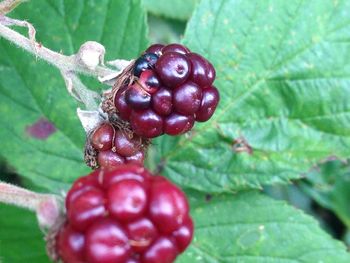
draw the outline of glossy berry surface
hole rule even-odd
[[[141,109],[145,109],[149,108],[151,101],[151,97],[149,93],[148,93],[138,85],[136,84],[135,84],[128,87],[125,93],[125,96],[126,102],[131,108],[139,110]]]
[[[132,112],[130,120],[131,126],[135,133],[143,137],[149,138],[153,138],[163,134],[163,118],[161,118],[158,114],[153,111],[149,109],[150,110],[140,111],[134,111]]]
[[[92,133],[90,137],[91,146],[95,149],[96,153],[96,157],[97,163],[99,167],[103,167],[107,169],[112,169],[122,164],[127,164],[129,163],[142,165],[145,157],[144,152],[144,141],[141,137],[136,134],[129,131],[124,131],[113,125],[109,123],[103,123],[95,129]]]
[[[174,262],[177,256],[187,248],[193,238],[193,224],[189,214],[189,206],[185,195],[179,188],[163,177],[150,174],[145,168],[137,165],[121,165],[113,170],[99,169],[88,175],[80,178],[73,185],[67,195],[66,202],[67,218],[66,222],[59,231],[56,238],[56,251],[63,263],[120,263],[129,262],[150,263],[154,262],[169,263]]]
[[[114,129],[111,124],[107,123],[104,123],[93,132],[91,139],[91,143],[93,147],[97,149],[102,151],[107,150],[112,148],[112,142],[114,134]]]
[[[169,87],[175,87],[185,82],[189,75],[191,71],[191,64],[189,59],[183,54],[175,52],[169,52],[162,55],[158,60],[155,66],[156,71],[161,80],[163,84]]]
[[[186,47],[180,44],[173,44],[166,45],[156,44],[149,47],[136,61],[134,67],[134,82],[123,92],[117,93],[114,99],[114,103],[120,117],[124,120],[129,122],[137,135],[147,138],[153,138],[162,135],[163,133],[174,136],[182,134],[189,131],[193,128],[195,121],[202,122],[209,120],[215,112],[220,99],[219,92],[213,85],[216,75],[214,67],[207,59],[200,55],[192,52]]]

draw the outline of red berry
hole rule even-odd
[[[200,122],[202,122],[206,121],[210,119],[214,113],[218,104],[220,98],[218,90],[214,87],[210,87],[203,90],[203,96],[199,110],[196,113],[196,120]]]
[[[103,217],[106,212],[104,205],[104,193],[100,190],[96,188],[85,191],[83,194],[81,194],[71,201],[67,215],[70,223],[74,228],[80,231],[86,230],[89,225],[98,219]]]
[[[126,86],[117,91],[117,92],[114,99],[114,103],[120,117],[124,120],[129,120],[130,115],[132,110],[126,102],[125,93],[127,86]]]
[[[120,165],[113,170],[99,169],[89,175],[77,180],[69,192],[66,199],[67,222],[58,232],[56,239],[56,251],[63,263],[81,263],[86,262],[99,263],[126,262],[131,263],[174,262],[175,258],[189,245],[193,235],[193,227],[186,198],[183,192],[164,177],[151,175],[144,167],[132,165]]]
[[[108,191],[107,196],[108,201],[107,205],[110,212],[112,216],[121,221],[129,221],[134,220],[141,217],[145,211],[147,203],[147,197],[146,190],[142,184],[136,180],[123,180],[111,186]]]
[[[57,237],[57,247],[59,248],[58,255],[62,255],[62,259],[64,262],[75,263],[83,263],[85,262],[84,258],[84,254],[85,236],[81,233],[75,230],[69,225],[65,225],[60,230]]]
[[[156,181],[152,184],[150,192],[150,200],[149,211],[151,220],[157,225],[157,227],[162,233],[167,234],[171,233],[180,227],[184,222],[188,215],[189,209],[188,203],[186,198],[183,192],[177,187],[166,180],[162,180],[160,181]]]
[[[120,182],[124,180],[131,180],[129,179],[140,181],[138,182],[145,183],[150,179],[150,175],[145,168],[140,166],[134,165],[121,165],[116,168],[110,171],[106,171],[102,172],[102,176],[99,175],[101,179],[101,183],[104,189],[105,188],[106,189],[110,187],[114,184],[118,182]]]
[[[145,217],[140,219],[139,219],[128,224],[126,226],[127,231],[133,251],[138,252],[142,252],[148,249],[158,235],[158,232],[152,221]]]
[[[126,163],[129,164],[143,165],[145,157],[144,153],[143,151],[139,151],[137,152],[133,155],[125,158],[126,159]]]
[[[114,132],[114,130],[113,126],[107,123],[104,123],[95,130],[92,135],[91,139],[91,143],[94,148],[101,151],[109,150],[112,148],[112,144]]]
[[[142,258],[142,262],[145,263],[172,263],[176,259],[178,252],[178,251],[174,243],[168,238],[164,237],[161,237],[156,240],[148,250],[143,254]]]
[[[156,113],[165,116],[169,115],[172,111],[172,93],[169,89],[161,88],[152,96],[152,107]]]
[[[176,111],[185,115],[188,115],[196,113],[199,109],[201,105],[202,95],[202,90],[198,85],[194,83],[189,81],[180,86],[179,86],[174,90],[173,99],[174,107]]]
[[[191,64],[189,59],[184,55],[179,53],[173,52],[167,52],[160,57],[157,62],[155,66],[156,71],[162,82],[165,86],[173,88],[185,82],[187,79],[191,71]]]
[[[97,189],[99,184],[97,178],[99,171],[94,172],[88,176],[84,176],[75,181],[70,191],[67,193],[66,200],[65,204],[68,210],[70,208],[70,204],[80,195],[91,189]]]
[[[112,169],[119,166],[120,165],[125,163],[125,159],[120,155],[110,150],[111,151],[103,151],[98,153],[98,158],[97,158],[99,166],[108,169]]]
[[[158,78],[155,73],[151,70],[145,70],[145,71],[141,73],[139,81],[139,83],[144,90],[150,94],[152,94],[156,92],[159,88],[160,84],[160,82]]]
[[[139,85],[135,84],[130,86],[129,86],[125,92],[125,99],[128,106],[133,109],[145,109],[149,108],[151,101],[151,97],[149,93],[142,89]]]
[[[140,137],[135,134],[134,134],[132,138],[129,138],[129,135],[124,132],[120,130],[118,130],[115,135],[114,146],[115,144],[116,152],[120,155],[126,157],[134,155],[140,148],[142,143],[142,141]]]
[[[147,138],[151,138],[156,137],[162,134],[163,134],[163,119],[157,114],[153,111],[149,109],[148,110],[140,111],[133,111],[131,115],[130,122],[132,128],[134,132],[140,136]]]
[[[186,249],[191,242],[193,237],[193,223],[191,218],[189,217],[188,217],[185,222],[180,228],[173,232],[173,234],[172,234],[176,241],[177,246],[181,254],[185,249]]]
[[[165,119],[164,126],[164,131],[166,134],[173,135],[178,135],[186,132],[192,129],[195,120],[193,115],[182,115],[175,113],[173,113]]]
[[[146,53],[154,53],[158,55],[161,55],[162,53],[162,48],[165,46],[161,44],[154,44],[150,46],[145,52]]]
[[[182,45],[174,43],[175,44],[170,44],[162,48],[162,52],[163,54],[169,52],[174,52],[184,54],[186,54],[190,52],[189,49]]]
[[[86,234],[86,253],[88,262],[95,263],[108,263],[125,262],[129,258],[130,252],[130,246],[128,241],[128,237],[121,225],[120,226],[117,222],[110,219],[106,219],[95,222],[95,224],[90,227]]]

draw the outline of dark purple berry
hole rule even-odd
[[[214,113],[217,106],[220,98],[218,90],[214,87],[213,86],[202,90],[203,91],[203,95],[200,108],[199,109],[196,113],[196,121],[203,122],[209,120]]]
[[[145,52],[146,53],[154,53],[158,55],[159,57],[162,53],[162,48],[165,46],[161,44],[154,44],[150,46]]]
[[[161,115],[166,116],[170,114],[172,110],[172,92],[168,89],[164,88],[160,88],[154,95],[153,93],[151,104],[152,102],[152,107],[157,113]]]
[[[142,57],[138,58],[135,62],[133,72],[133,74],[138,77],[139,77],[141,73],[145,70],[149,69],[150,68],[149,63],[145,58]]]
[[[189,81],[174,89],[173,97],[173,101],[174,107],[176,111],[185,115],[190,115],[196,113],[200,107],[202,98],[202,89],[196,84],[193,82]]]
[[[192,129],[195,120],[193,115],[188,115],[186,116],[175,113],[173,113],[165,119],[164,126],[164,131],[166,134],[173,135],[178,135],[186,132]]]
[[[138,109],[138,110],[142,109],[146,109],[150,107],[151,99],[151,97],[149,93],[142,89],[139,85],[135,84],[130,86],[129,86],[125,92],[125,97],[127,105],[133,109]]]
[[[149,68],[153,68],[158,59],[159,58],[157,54],[153,53],[145,53],[147,54],[142,55],[142,59],[143,58],[148,62]]]
[[[163,134],[163,119],[157,114],[153,111],[149,109],[148,110],[140,111],[133,111],[131,115],[130,122],[131,126],[135,133],[139,135],[140,136],[147,138],[153,138]]]
[[[114,99],[114,103],[120,117],[124,120],[129,120],[132,109],[130,108],[126,102],[125,96],[125,92],[127,88],[127,86],[126,86],[118,90]]]
[[[189,78],[194,82],[200,86],[202,87],[206,86],[210,86],[214,80],[215,76],[215,71],[212,65],[203,57],[198,54],[194,53],[190,53],[186,55],[191,61],[191,66],[192,70],[191,74]]]
[[[169,52],[162,55],[158,60],[155,67],[157,74],[160,78],[165,86],[173,88],[185,82],[190,74],[191,68],[191,64],[189,59],[184,55],[179,53],[173,52]]]
[[[164,54],[168,52],[174,52],[184,54],[186,54],[190,52],[189,49],[184,46],[183,45],[174,43],[175,44],[170,44],[164,47],[163,46],[162,53]]]

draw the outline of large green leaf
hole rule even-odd
[[[194,262],[213,263],[257,262],[266,263],[288,263],[301,262],[310,263],[314,262],[335,263],[350,262],[350,255],[343,244],[334,240],[320,228],[315,220],[281,201],[276,201],[256,192],[241,192],[240,194],[209,198],[204,196],[196,196],[201,198],[201,202],[197,199],[192,202],[192,215],[195,221],[195,237],[191,246],[177,262],[186,263]]]
[[[316,169],[314,169],[306,175],[306,179],[301,184],[302,188],[317,202],[322,206],[332,210],[343,222],[350,229],[350,209],[349,205],[350,195],[350,168],[349,164],[338,161],[330,161],[323,164]]]
[[[191,15],[198,1],[199,0],[175,0],[169,1],[147,0],[143,0],[144,5],[147,10],[153,14],[179,20],[187,20]]]
[[[0,204],[0,224],[1,228],[0,235],[0,262],[5,263],[21,263],[25,262],[46,263],[50,262],[46,254],[44,239],[44,234],[39,230],[35,216],[32,212],[17,208]]]
[[[0,38],[0,110],[1,114],[0,129],[0,153],[18,173],[30,179],[37,185],[56,192],[67,187],[67,184],[88,171],[83,161],[83,146],[85,137],[84,132],[76,115],[76,104],[67,92],[62,78],[57,70],[27,54],[4,40]],[[137,55],[147,45],[145,15],[138,0],[128,1],[114,1],[110,0],[96,1],[65,1],[41,0],[24,3],[10,15],[14,17],[27,20],[36,27],[38,39],[46,46],[57,51],[61,50],[66,54],[73,54],[84,41],[95,40],[103,44],[107,50],[107,58],[130,58]],[[44,117],[54,123],[57,130],[46,139],[40,140],[28,135],[28,128],[38,121],[45,127],[45,122],[40,122]]]
[[[217,79],[215,83],[221,94],[221,101],[215,116],[205,124],[197,124],[193,133],[186,137],[161,139],[156,143],[167,175],[182,186],[213,192],[232,191],[248,188],[257,188],[264,184],[279,183],[298,178],[313,165],[331,155],[345,157],[350,155],[350,20],[346,10],[350,10],[350,1],[305,1],[299,0],[285,1],[271,0],[267,1],[209,0],[199,4],[187,28],[184,41],[193,51],[201,53],[213,62],[217,70]],[[252,148],[247,151],[246,143]]]

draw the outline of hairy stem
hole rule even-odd
[[[51,198],[53,197],[52,195],[36,193],[13,185],[1,182],[0,183],[0,202],[8,204],[11,204],[28,209],[35,212],[38,206],[41,202]]]
[[[0,15],[4,15],[10,12],[20,4],[27,1],[28,0],[5,0],[1,2],[0,3]]]
[[[91,69],[82,64],[77,60],[75,55],[67,56],[51,50],[38,43],[34,42],[28,38],[11,29],[4,25],[0,24],[0,36],[4,38],[27,51],[31,53],[37,57],[42,59],[53,65],[59,69],[64,72],[71,71],[93,76],[98,77],[109,75],[116,72],[111,69],[101,66]]]
[[[44,228],[49,228],[55,224],[58,219],[61,215],[61,209],[59,203],[59,197],[51,194],[42,194],[30,191],[17,186],[2,182],[0,182],[0,203],[4,203],[9,204],[28,209],[36,213],[40,226]]]

